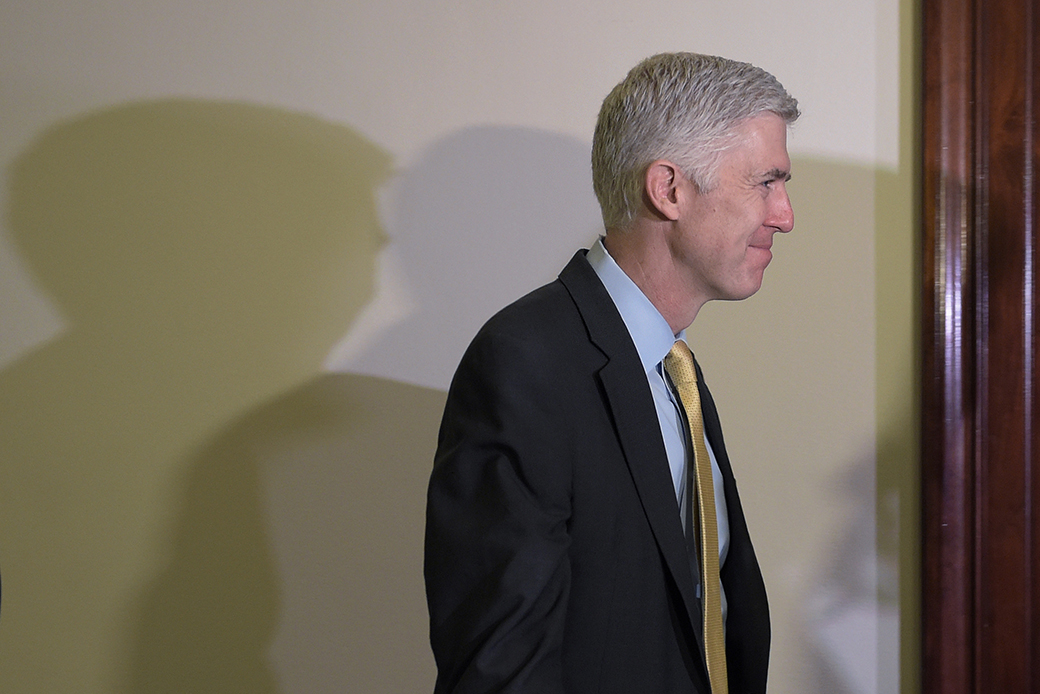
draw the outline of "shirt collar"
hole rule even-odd
[[[667,354],[677,339],[686,340],[685,329],[677,335],[672,333],[670,326],[650,300],[617,264],[603,245],[601,236],[585,256],[603,284],[618,310],[634,343],[644,369],[648,373],[654,370]]]

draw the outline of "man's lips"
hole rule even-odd
[[[773,244],[773,233],[767,233],[767,229],[761,229],[756,238],[751,238],[748,245],[750,247],[766,251],[770,251]]]

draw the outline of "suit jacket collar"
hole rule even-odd
[[[645,513],[665,562],[678,588],[698,642],[701,638],[700,607],[696,592],[660,427],[649,386],[634,344],[612,300],[584,256],[585,251],[579,251],[560,274],[560,280],[568,291],[583,319],[590,341],[602,351],[607,360],[599,374],[607,406],[613,417],[617,435]]]

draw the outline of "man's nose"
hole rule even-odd
[[[772,207],[770,218],[766,223],[781,232],[786,233],[790,232],[794,226],[794,216],[791,202],[785,186],[782,186],[778,192]]]

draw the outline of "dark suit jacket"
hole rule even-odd
[[[425,569],[433,649],[438,668],[437,693],[523,692],[532,694],[585,693],[652,694],[709,693],[701,643],[700,610],[659,425],[647,380],[628,330],[599,279],[580,251],[554,282],[527,295],[489,320],[468,348],[450,387],[428,494]],[[769,644],[769,625],[764,583],[749,538],[714,404],[700,377],[705,428],[723,476],[730,523],[730,547],[722,574],[728,602],[727,643],[730,693],[764,694]]]

